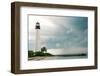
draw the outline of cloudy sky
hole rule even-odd
[[[73,48],[77,50],[77,49],[81,48],[79,49],[87,49],[88,39],[88,18],[86,17],[79,17],[63,16],[44,16],[38,15],[40,16],[36,15],[29,15],[28,21],[29,31],[28,30],[29,35],[28,42],[29,50],[31,50],[35,48],[35,39],[36,41],[35,36],[36,31],[35,28],[36,22],[39,22],[40,24],[41,29],[40,30],[41,48],[42,46],[46,46],[48,50],[49,49],[69,49]]]

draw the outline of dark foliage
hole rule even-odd
[[[34,52],[32,51],[28,51],[28,57],[34,57]]]
[[[47,52],[47,48],[46,47],[42,47],[41,50],[41,52]]]
[[[32,51],[28,51],[28,57],[32,57],[41,56],[53,56],[53,55],[49,53],[45,53],[41,51],[34,52]]]

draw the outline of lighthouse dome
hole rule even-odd
[[[36,24],[40,24],[38,21]]]

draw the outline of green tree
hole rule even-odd
[[[46,47],[42,47],[41,50],[41,52],[46,53],[47,52],[47,48]]]

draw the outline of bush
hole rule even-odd
[[[35,51],[35,56],[44,56],[44,53],[40,51],[36,52]]]
[[[28,51],[28,57],[34,57],[34,52],[32,51]]]
[[[35,52],[31,51],[28,51],[28,57],[32,57],[41,56],[53,56],[53,55],[49,53],[45,53],[40,51]]]

